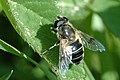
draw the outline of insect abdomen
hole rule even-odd
[[[83,47],[81,43],[80,44],[79,40],[77,40],[70,45],[74,46],[72,48],[72,62],[76,64],[79,64],[81,60],[82,60],[84,56]]]
[[[82,48],[77,52],[72,54],[72,62],[76,64],[79,64],[81,60],[82,60],[84,56],[83,57],[84,52],[83,54],[83,49]]]

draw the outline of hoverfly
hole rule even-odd
[[[69,69],[69,65],[72,64],[79,64],[80,62],[84,57],[84,47],[85,47],[91,50],[96,51],[101,51],[99,52],[105,51],[105,49],[103,45],[94,38],[86,34],[79,30],[78,30],[72,26],[72,25],[66,17],[61,16],[57,16],[53,26],[52,28],[52,32],[53,31],[56,33],[59,40],[57,43],[60,47],[59,48],[59,70],[62,72],[64,72]]]

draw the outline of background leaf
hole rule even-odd
[[[48,2],[44,1],[37,1],[39,0],[33,1],[18,1],[20,0],[14,1],[10,0],[7,2],[3,0],[1,3],[3,3],[3,5],[5,9],[4,9],[15,29],[24,40],[27,41],[30,46],[36,51],[40,54],[41,54],[41,50],[43,50],[49,48],[53,43],[54,45],[55,40],[56,40],[52,34],[50,30],[50,26],[51,22],[50,19],[51,21],[57,14],[57,10],[55,9],[58,9],[53,6],[55,6],[55,2],[56,1],[52,0]],[[49,16],[51,15],[53,18],[48,17],[50,18],[48,19],[46,18],[40,14],[42,13],[41,11],[35,12],[36,9],[32,7],[34,7],[38,8],[40,4],[41,5],[46,5],[46,8],[47,8],[51,7],[50,8]],[[46,13],[47,16],[48,14],[48,12],[45,11]],[[43,10],[46,9],[43,7],[42,6]],[[47,39],[50,37],[50,40]],[[46,40],[47,42],[47,43],[45,42]],[[55,12],[56,10],[56,14]],[[45,13],[43,14],[45,15]],[[47,59],[46,57],[45,59]],[[52,59],[51,57],[50,59]],[[53,64],[55,64],[54,62]],[[31,3],[33,4],[30,4]],[[51,11],[52,10],[54,11]],[[10,16],[11,15],[13,16]]]
[[[44,64],[41,65],[36,62],[28,56],[25,54],[19,51],[15,48],[8,44],[2,40],[0,38],[0,49],[4,50],[5,51],[13,54],[24,58],[34,64],[38,67],[43,70],[43,71],[47,76],[50,80],[54,79],[55,80],[56,80],[56,78],[51,72],[47,71],[47,68],[44,68]],[[13,72],[13,71],[12,70],[12,72]]]
[[[87,5],[87,3],[89,3],[89,0],[88,1],[88,2],[87,2],[83,0],[60,0],[58,4],[59,8],[60,6],[61,11],[61,15],[63,15],[67,17],[71,20],[79,20],[84,18],[90,14],[90,12],[86,7],[85,9],[85,5]]]
[[[0,76],[0,80],[9,80],[9,79],[13,73],[13,70],[10,71],[10,72],[6,74],[1,77]]]
[[[104,23],[111,32],[117,36],[120,37],[119,31],[120,29],[119,24],[120,26],[120,21],[118,17],[120,17],[120,11],[119,13],[120,7],[120,2],[117,0],[94,0],[93,5],[92,3],[91,9],[99,15],[100,15],[100,16]],[[104,4],[106,5],[103,5]]]

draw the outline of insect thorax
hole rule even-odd
[[[64,25],[60,27],[59,32],[58,32],[61,38],[71,40],[69,41],[74,41],[75,39],[75,33],[73,29],[74,28],[72,28],[68,25]]]

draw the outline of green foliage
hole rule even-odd
[[[54,79],[55,80],[56,79],[55,76],[48,71],[45,71],[49,69],[45,68],[43,67],[45,67],[44,64],[42,65],[39,64],[32,59],[30,57],[19,51],[15,48],[8,44],[2,40],[0,38],[0,49],[4,50],[5,51],[13,54],[24,58],[34,64],[41,69],[42,69],[42,70],[50,80]],[[10,75],[11,75],[13,71],[12,71]],[[6,76],[7,76],[7,75],[6,74]],[[9,76],[8,77],[9,79]]]
[[[10,70],[12,71],[4,75],[0,78],[0,80],[9,80],[9,79],[13,72],[13,70]]]
[[[23,78],[21,78],[19,76],[21,76],[20,72],[24,74],[27,76],[28,74],[29,78],[28,78],[29,80],[39,80],[39,79],[45,79],[45,76],[47,76],[47,79],[49,79],[49,80],[56,80],[57,79],[53,73],[50,72],[49,68],[52,69],[59,79],[60,78],[62,80],[70,80],[71,79],[79,80],[80,78],[81,80],[95,80],[86,65],[85,62],[86,62],[91,70],[95,78],[96,79],[106,80],[109,79],[109,76],[108,75],[112,75],[110,77],[115,80],[119,79],[120,69],[115,68],[118,67],[119,68],[120,66],[116,64],[116,66],[112,66],[115,65],[115,63],[114,62],[118,60],[120,60],[119,56],[120,50],[119,50],[120,47],[120,40],[115,37],[120,37],[119,31],[120,31],[120,27],[119,26],[120,25],[120,20],[119,20],[120,12],[119,13],[120,6],[118,0],[94,0],[93,2],[92,0],[60,0],[59,2],[58,0],[1,0],[0,3],[2,4],[0,5],[0,11],[2,14],[0,15],[0,21],[2,21],[3,12],[2,10],[4,10],[6,16],[9,20],[17,33],[12,33],[13,28],[7,32],[10,36],[7,36],[8,37],[8,41],[7,38],[4,37],[7,35],[3,32],[9,29],[7,28],[4,29],[4,25],[6,22],[1,22],[1,25],[0,25],[0,49],[13,54],[23,58],[24,59],[32,63],[37,67],[34,67],[29,64],[29,65],[27,64],[28,62],[22,61],[21,59],[20,62],[19,61],[17,62],[17,61],[16,62],[13,61],[17,68],[17,65],[20,65],[20,66],[18,66],[18,69],[15,70],[20,70],[18,73],[15,73],[19,75],[16,77],[15,76],[12,77],[13,79],[17,78],[17,80],[24,80]],[[47,49],[52,46],[57,41],[57,38],[56,35],[51,32],[50,28],[52,23],[52,25],[57,15],[62,15],[68,17],[73,24],[76,28],[90,34],[99,40],[103,45],[105,45],[106,51],[105,54],[91,54],[96,52],[92,52],[85,49],[85,62],[84,61],[81,64],[78,65],[72,65],[71,68],[67,71],[67,74],[65,75],[65,77],[61,76],[58,72],[55,71],[58,70],[58,56],[59,56],[59,50],[58,50],[58,47],[56,47],[54,48],[50,51],[44,54],[42,54],[42,51],[44,51],[45,49]],[[25,74],[25,71],[21,72],[21,70],[23,66],[29,67],[28,73]],[[34,51],[37,52],[39,55],[38,54],[34,61],[34,58],[30,58],[30,57],[33,57],[35,55]],[[40,55],[42,57],[43,60],[38,60],[38,62],[37,61],[35,61],[36,59],[40,59],[40,57],[38,57]],[[19,34],[19,36],[17,35],[17,37],[16,36],[11,36],[11,35],[13,35],[18,33]],[[12,38],[13,41],[9,42],[9,38]],[[20,39],[21,42],[20,43],[16,43],[19,42],[18,40],[18,38]],[[113,58],[113,53],[116,58],[116,59]],[[29,46],[25,43],[26,41],[29,44]],[[12,46],[10,45],[8,43],[9,43],[15,46],[15,47]],[[29,71],[32,71],[33,68],[33,72],[29,72]],[[7,26],[10,26],[10,24],[8,24]],[[23,38],[19,38],[19,36]],[[16,44],[12,44],[13,42]],[[29,46],[33,48],[29,48]],[[5,40],[6,42],[2,41]],[[14,41],[14,40],[16,40],[17,42]],[[48,62],[46,63],[45,60]],[[113,34],[111,34],[111,31]],[[17,49],[15,48],[17,46]],[[113,46],[115,46],[114,49]],[[112,74],[115,73],[115,75]],[[39,77],[39,74],[41,77]],[[23,40],[25,41],[24,43]],[[32,49],[34,50],[33,52]],[[1,40],[2,38],[3,40]],[[26,44],[27,46],[25,46]],[[40,61],[40,63],[38,63]],[[20,64],[22,64],[21,66]],[[38,68],[40,69],[38,70]],[[8,42],[8,43],[5,43]],[[26,65],[23,65],[26,64]],[[24,68],[27,69],[27,68]],[[25,80],[26,80],[27,78]]]
[[[90,11],[86,8],[85,7],[84,5],[87,4],[87,3],[81,0],[60,0],[60,3],[59,1],[58,5],[61,9],[61,15],[63,15],[70,19],[71,20],[77,20],[82,19],[89,15]]]
[[[118,17],[120,16],[120,11],[119,13],[120,9],[120,2],[117,0],[99,0],[101,1],[95,0],[92,6],[92,10],[97,13],[98,13],[98,16],[99,14],[102,19],[104,23],[110,31],[114,33],[116,36],[120,37],[119,31],[120,29],[119,24],[120,26],[120,21]]]

